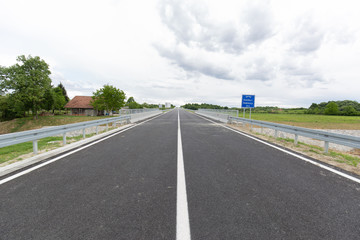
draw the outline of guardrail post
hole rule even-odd
[[[297,145],[298,143],[298,136],[299,135],[295,134],[294,144]]]
[[[274,137],[277,138],[278,136],[278,130],[276,128],[275,131]]]
[[[108,131],[108,123],[106,123],[106,131]]]
[[[98,126],[96,126],[96,136],[98,133]]]
[[[66,133],[67,132],[63,133],[63,144],[65,147],[66,143]]]
[[[112,127],[116,127],[116,122],[112,122]]]
[[[261,126],[261,134],[263,134],[263,126]]]
[[[327,153],[328,153],[329,147],[329,142],[327,141],[325,141],[324,148],[324,152]]]
[[[34,140],[33,143],[33,151],[34,155],[37,155],[38,151],[38,140]]]
[[[85,132],[85,128],[83,128],[83,138],[85,138],[86,137]]]

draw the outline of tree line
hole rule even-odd
[[[360,104],[356,101],[345,100],[343,101],[334,101],[322,102],[318,104],[314,103],[313,103],[305,113],[310,114],[317,114],[334,115],[355,116],[360,116]]]
[[[318,104],[314,103],[308,108],[287,108],[287,109],[271,106],[264,106],[266,107],[261,106],[253,108],[251,112],[258,113],[270,113],[274,114],[281,113],[286,113],[309,114],[334,115],[353,116],[360,116],[360,105],[357,101],[345,100],[343,101],[334,101],[322,102]],[[195,103],[188,103],[180,107],[193,110],[204,109],[229,109],[242,111],[242,108],[235,108],[237,107],[230,108],[217,105],[210,104],[204,103],[199,104]]]
[[[51,72],[47,63],[38,56],[35,57],[22,55],[16,58],[17,64],[8,67],[0,66],[0,120],[10,120],[16,118],[20,118],[32,114],[35,120],[38,118],[38,114],[40,110],[45,110],[54,114],[55,110],[64,110],[64,107],[69,100],[66,90],[62,83],[57,86],[53,86],[50,76]],[[156,108],[160,105],[144,103],[137,103],[132,96],[125,102],[126,96],[123,91],[113,86],[107,84],[93,93],[91,104],[96,110],[106,111],[110,113],[125,106],[131,109],[144,108]]]
[[[158,105],[154,104],[150,104],[146,103],[140,104],[135,101],[134,97],[129,97],[126,103],[125,100],[127,95],[121,90],[111,85],[106,84],[101,88],[93,93],[91,104],[95,110],[105,111],[110,114],[116,111],[125,106],[131,109],[154,108],[158,108]]]
[[[0,104],[1,120],[9,120],[18,117],[23,117],[31,111],[35,119],[38,118],[38,112],[43,109],[49,111],[62,110],[64,106],[69,100],[67,93],[64,87],[61,83],[55,87],[52,84],[50,77],[51,72],[47,63],[38,56],[35,57],[22,55],[16,58],[18,63],[9,67],[0,66]]]
[[[188,103],[180,107],[187,109],[193,110],[204,109],[229,109],[229,108],[225,106],[225,107],[220,106],[218,105],[203,103],[199,104],[195,103]]]

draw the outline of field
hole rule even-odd
[[[356,130],[360,130],[360,116],[337,116],[323,115],[301,114],[280,114],[258,113],[252,113],[251,116],[252,119],[257,120],[273,122],[283,124],[309,128],[316,129],[337,129]],[[249,111],[247,111],[245,117],[249,119]],[[239,117],[243,117],[243,113],[239,111]]]
[[[89,116],[79,116],[59,115],[53,116],[42,116],[35,120],[31,117],[22,118],[18,118],[10,121],[0,122],[0,134],[3,134],[16,132],[41,128],[45,126],[55,126],[68,124],[86,121],[97,120],[103,118],[109,117],[110,116],[103,117],[105,116],[97,116],[93,117]]]

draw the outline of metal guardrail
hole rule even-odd
[[[235,116],[235,117],[239,116],[239,110],[223,109],[198,109],[199,112],[208,112],[220,114],[223,114],[231,116]]]
[[[163,111],[157,108],[152,108],[154,109],[124,109],[126,114],[130,114],[131,116],[131,122],[135,122],[143,119],[146,118],[157,115],[158,114],[163,113]],[[121,115],[125,114],[123,113],[125,112],[120,112]]]
[[[240,122],[263,127],[269,128],[275,130],[275,136],[276,138],[279,131],[290,133],[295,135],[295,139],[294,143],[297,144],[298,140],[298,136],[302,136],[324,141],[324,152],[327,153],[329,148],[329,143],[333,143],[350,147],[355,148],[360,148],[360,137],[358,137],[328,132],[324,131],[305,128],[275,123],[256,120],[252,120],[238,117],[229,116],[228,118],[229,122]]]
[[[322,141],[324,141],[324,152],[328,154],[329,147],[329,143],[333,143],[354,148],[360,148],[360,137],[358,137],[328,132],[324,131],[305,128],[275,123],[269,122],[230,116],[229,114],[223,114],[216,111],[206,110],[208,111],[197,111],[197,113],[223,122],[240,122],[244,124],[250,124],[250,126],[254,125],[272,129],[275,131],[275,138],[277,138],[279,130],[280,131],[295,135],[294,142],[296,145],[298,142],[298,136],[302,136]],[[224,120],[227,119],[227,121]]]
[[[119,112],[120,115],[124,115],[144,113],[148,112],[159,111],[159,109],[157,108],[149,108],[145,109],[120,109]]]
[[[212,109],[200,109],[196,111],[195,112],[200,115],[207,116],[214,119],[225,123],[229,121],[228,120],[229,114],[225,114],[218,111],[212,111]]]
[[[58,135],[63,135],[63,145],[66,145],[66,133],[78,130],[83,130],[83,138],[85,138],[85,129],[91,127],[98,126],[106,124],[106,128],[108,129],[108,124],[110,123],[114,124],[117,122],[121,122],[123,121],[130,122],[132,116],[128,115],[124,115],[126,116],[115,117],[98,120],[77,123],[51,127],[39,129],[20,132],[0,135],[0,148],[21,143],[32,141],[33,143],[33,150],[34,154],[37,154],[38,148],[37,141],[43,138]],[[96,134],[98,134],[98,128],[96,128]]]

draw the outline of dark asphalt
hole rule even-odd
[[[177,115],[177,109],[159,117],[6,183],[0,186],[0,239],[176,239]],[[241,135],[205,120],[193,114],[180,110],[181,129],[191,234],[192,239],[360,239],[360,185],[356,183]]]
[[[67,157],[0,186],[0,239],[175,239],[176,225],[176,195],[177,113],[166,114],[156,119],[129,130]]]

